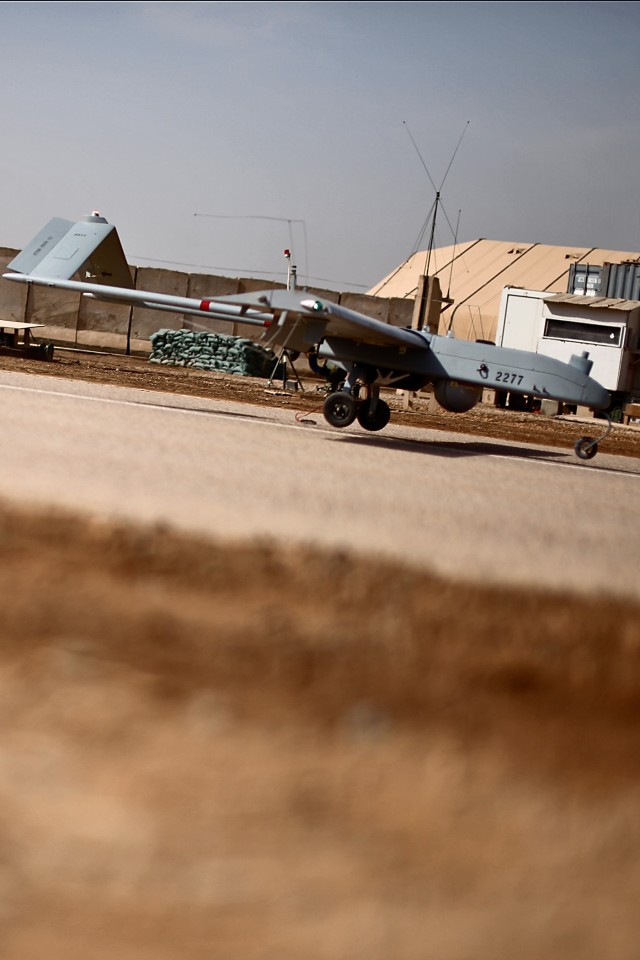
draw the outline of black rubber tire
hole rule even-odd
[[[370,411],[369,402],[365,400],[358,406],[357,415],[358,423],[365,429],[371,431],[377,431],[386,427],[390,420],[391,412],[388,404],[384,401],[378,399],[373,415]]]
[[[598,453],[598,445],[591,437],[581,437],[576,442],[574,448],[576,455],[583,460],[590,460]]]
[[[324,403],[323,412],[325,418],[329,424],[335,427],[342,428],[350,425],[356,419],[357,411],[357,405],[356,401],[352,395],[344,391],[340,391],[331,394],[327,397]]]

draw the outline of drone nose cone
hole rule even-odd
[[[609,393],[602,385],[592,378],[588,378],[587,384],[585,388],[585,405],[595,409],[605,409],[609,407],[611,402],[611,398]]]

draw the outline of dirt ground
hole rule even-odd
[[[265,543],[249,546],[198,540],[161,527],[118,526],[93,518],[47,512],[35,514],[0,503],[0,944],[7,960],[211,960],[317,960],[424,960],[537,960],[545,958],[636,960],[640,933],[640,608],[632,601],[455,584],[418,570],[359,557]],[[173,370],[149,371],[142,360],[67,358],[34,370],[65,375],[77,364],[82,378],[262,403],[265,385]],[[268,402],[317,405],[319,399],[268,395]],[[516,415],[528,432],[560,423]],[[507,414],[476,414],[498,430]],[[406,413],[407,423],[425,423],[420,411]]]

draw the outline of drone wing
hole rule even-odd
[[[356,342],[382,346],[426,346],[413,332],[400,329],[365,316],[326,299],[295,291],[269,289],[245,294],[198,299],[133,289],[131,274],[115,227],[96,214],[76,222],[53,218],[9,264],[5,280],[65,289],[99,300],[119,302],[155,310],[176,312],[198,317],[205,326],[207,318],[252,324],[265,329],[265,341],[268,345],[306,351],[324,337],[347,338]]]

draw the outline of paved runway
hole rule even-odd
[[[309,542],[399,558],[457,577],[640,596],[640,461],[601,454],[587,465],[578,461],[572,452],[393,426],[378,435],[366,434],[356,426],[343,432],[329,429],[319,413],[314,424],[297,424],[292,411],[0,372],[0,392],[3,414],[0,496],[22,503],[51,504],[144,521],[167,521],[185,530],[236,538],[260,537]]]

